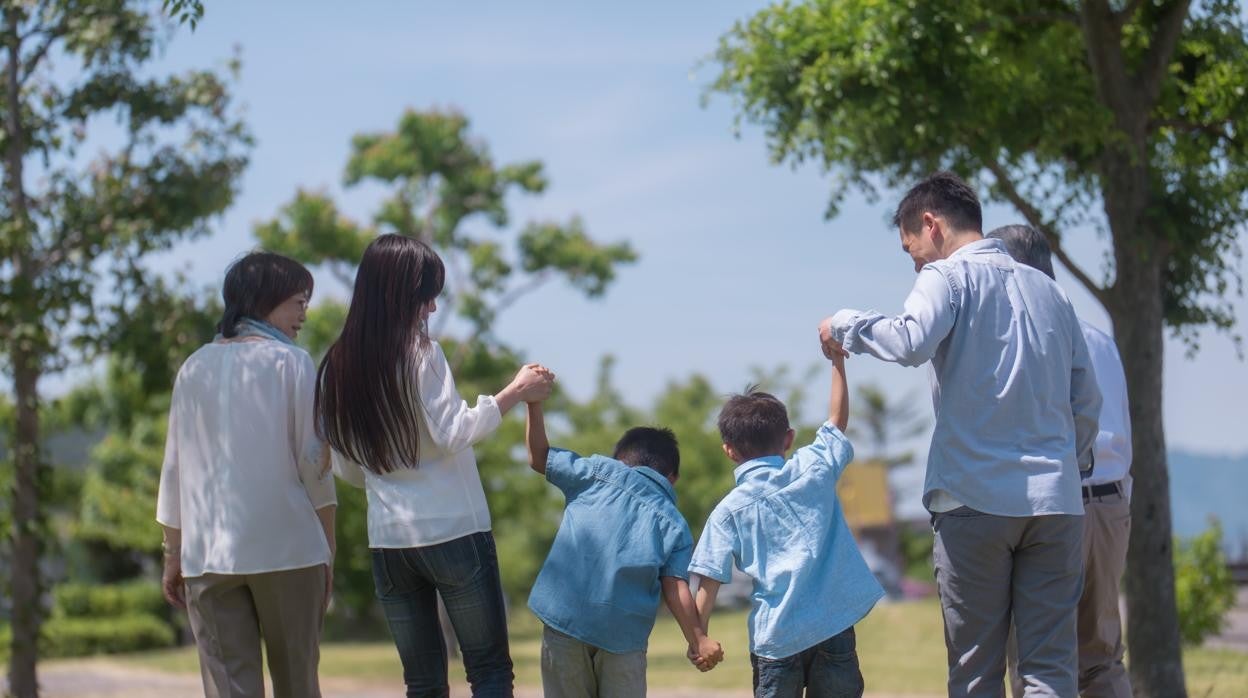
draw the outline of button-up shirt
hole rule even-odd
[[[830,423],[822,426],[812,444],[797,450],[787,462],[779,455],[748,460],[735,468],[736,485],[713,510],[695,550],[689,571],[726,584],[730,579],[733,564],[753,580],[748,624],[751,652],[765,658],[780,659],[792,656],[847,629],[867,614],[884,592],[865,562],[846,523],[836,491],[837,480],[853,456],[853,448],[843,433]]]
[[[615,653],[646,650],[660,601],[661,577],[687,578],[693,542],[689,527],[677,508],[675,491],[665,476],[646,466],[631,467],[611,458],[598,455],[583,458],[571,451],[550,448],[546,466],[546,478],[563,492],[567,502],[560,528],[530,594],[529,607],[547,626],[588,644]]]
[[[1132,458],[1132,446],[1127,387],[1123,368],[1116,345],[1111,336],[1081,320],[1081,327],[1095,371],[1097,384],[1103,399],[1099,420],[1099,430],[1094,447],[1095,465],[1093,472],[1085,481],[1088,486],[1121,481],[1129,497],[1131,480],[1130,469]]]
[[[1088,350],[1071,303],[1059,286],[1042,272],[1014,262],[998,239],[983,239],[963,246],[946,259],[927,264],[921,270],[900,316],[888,317],[876,312],[840,311],[832,319],[832,334],[847,350],[914,367],[930,361],[936,421],[928,458],[924,503],[930,510],[934,499],[952,499],[979,511],[1004,516],[1083,513],[1078,464],[1090,464],[1101,400]]]

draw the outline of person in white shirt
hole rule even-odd
[[[179,370],[173,391],[156,514],[164,532],[163,592],[173,606],[187,608],[199,655],[206,696],[262,696],[265,690],[260,645],[263,636],[274,693],[280,698],[318,696],[319,637],[332,583],[336,497],[327,451],[317,436],[313,421],[316,371],[311,357],[292,343],[303,322],[313,286],[312,274],[296,261],[273,253],[253,252],[236,261],[227,272],[223,289],[225,308],[217,338],[191,355]]]
[[[1113,337],[1081,320],[1080,327],[1086,341],[1103,401],[1099,417],[1099,429],[1094,448],[1094,468],[1082,482],[1085,523],[1082,548],[1084,576],[1083,592],[1078,605],[1077,625],[1079,646],[1079,692],[1086,698],[1129,698],[1133,695],[1129,675],[1123,663],[1124,652],[1118,601],[1119,582],[1124,571],[1131,524],[1130,502],[1132,449],[1128,399],[1124,370]],[[986,237],[1000,239],[1013,259],[1055,278],[1048,241],[1041,233],[1026,225],[1008,225],[993,230]],[[1011,655],[1010,671],[1013,695],[1022,698],[1023,684]]]
[[[553,375],[533,363],[522,368],[513,381],[494,396],[481,395],[472,408],[459,396],[444,351],[427,335],[427,321],[443,288],[444,263],[428,244],[394,234],[378,236],[366,249],[357,273],[351,303],[342,332],[319,367],[315,413],[325,439],[332,447],[334,471],[348,483],[367,490],[368,532],[377,595],[399,652],[408,696],[448,695],[447,656],[437,609],[439,593],[456,632],[473,696],[512,696],[514,678],[509,650],[506,613],[490,517],[472,446],[498,428],[503,414],[520,402],[541,400],[550,394]]]

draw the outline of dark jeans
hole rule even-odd
[[[781,659],[767,659],[751,654],[755,698],[801,698],[804,687],[807,698],[860,698],[864,691],[864,682],[859,666],[854,628],[852,626],[841,633],[795,655]]]
[[[493,533],[483,532],[435,545],[415,548],[371,550],[376,594],[381,603],[403,666],[408,698],[445,698],[449,693],[446,649],[438,616],[437,597],[440,593],[458,639],[473,696],[513,696],[513,675],[508,643],[506,616]]]

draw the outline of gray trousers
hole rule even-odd
[[[325,565],[267,573],[243,575],[207,574],[186,579],[186,597],[190,621],[198,650],[205,695],[209,698],[257,698],[265,695],[261,648],[263,639],[275,696],[279,698],[316,698],[320,696],[318,676],[320,634],[323,620],[327,577]]]
[[[1011,619],[1016,623],[1020,670],[1027,697],[1074,698],[1077,694],[1077,648],[1076,609],[1082,590],[1081,548],[1084,516],[1071,515],[1024,517],[996,516],[961,507],[952,511],[933,515],[935,572],[944,620],[949,669],[948,688],[949,697],[1005,697],[1006,649]]]
[[[1084,582],[1077,613],[1078,636],[1079,692],[1085,698],[1131,698],[1133,694],[1129,676],[1123,662],[1124,652],[1119,605],[1119,585],[1124,571],[1131,524],[1130,503],[1121,493],[1088,499],[1085,503],[1085,523],[1082,551]],[[1013,697],[1023,698],[1025,687],[1017,668],[1017,652],[1015,640],[1011,637],[1010,656],[1010,678]]]
[[[585,643],[549,627],[544,627],[541,652],[541,672],[545,698],[644,698],[646,694],[646,651],[613,653]]]

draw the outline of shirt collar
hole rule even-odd
[[[738,485],[742,483],[747,474],[757,469],[766,467],[775,468],[779,468],[783,467],[785,461],[783,456],[779,455],[775,455],[752,459],[737,466],[734,470],[734,476]]]
[[[644,466],[637,466],[632,468],[659,485],[665,494],[674,502],[676,501],[676,495],[673,487],[671,483],[667,478],[650,467]]]
[[[1004,244],[1001,240],[994,238],[984,238],[962,246],[949,256],[952,258],[964,254],[970,254],[990,252],[999,252],[1005,254],[1009,254]]]

